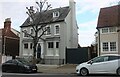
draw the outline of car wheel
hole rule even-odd
[[[120,77],[120,68],[118,68],[116,72],[118,76],[119,75]]]
[[[80,71],[80,75],[84,76],[88,75],[89,71],[88,73],[88,69],[84,68],[83,67]]]

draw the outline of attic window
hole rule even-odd
[[[59,17],[59,12],[57,11],[55,12],[53,12],[53,19],[55,17]]]

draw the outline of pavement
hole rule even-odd
[[[72,64],[58,65],[49,65],[41,64],[37,64],[38,70],[38,72],[42,73],[51,74],[74,74],[75,72],[76,64]]]

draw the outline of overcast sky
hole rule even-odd
[[[79,38],[79,43],[82,47],[85,46],[89,46],[93,43],[95,39],[94,35],[97,30],[96,29],[98,17],[100,9],[100,8],[112,6],[118,4],[117,2],[120,0],[74,0],[76,3],[76,16],[79,29],[78,30],[79,36],[78,40]],[[12,22],[12,28],[16,29],[16,30],[20,31],[20,27],[22,24],[26,19],[28,15],[26,13],[26,7],[32,6],[30,5],[36,6],[35,3],[36,1],[40,1],[38,0],[0,0],[0,28],[3,28],[4,26],[4,20],[7,18],[11,18]],[[68,6],[69,4],[69,0],[59,0],[59,3],[58,0],[47,0],[52,6],[52,8]]]

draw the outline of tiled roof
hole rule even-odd
[[[5,36],[15,38],[19,39],[19,37],[10,30],[8,30],[2,29],[4,37]]]
[[[61,7],[63,8],[58,8],[49,10],[45,12],[41,12],[41,14],[37,13],[35,17],[36,18],[35,23],[39,22],[39,24],[43,23],[47,23],[52,22],[50,23],[56,22],[63,21],[68,14],[70,10],[70,8],[68,7]],[[30,18],[28,17],[24,23],[23,23],[21,27],[25,27],[30,26],[29,22],[30,24]],[[53,12],[57,12],[58,11],[60,16],[57,18],[53,18]],[[40,15],[41,15],[41,16],[40,17]]]
[[[107,7],[105,8],[101,8],[100,11],[98,19],[97,28],[109,27],[120,26],[120,5],[116,5],[116,6]]]

